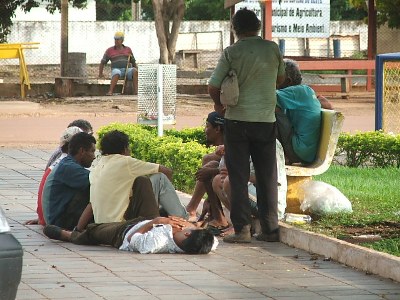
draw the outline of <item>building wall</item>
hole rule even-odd
[[[100,22],[94,21],[70,21],[69,26],[69,52],[81,52],[86,53],[86,64],[98,64],[106,49],[114,44],[113,37],[115,31],[125,31],[125,44],[131,47],[138,63],[157,63],[159,58],[159,50],[154,23],[150,21],[104,21]],[[25,54],[27,64],[48,64],[52,65],[60,63],[60,45],[61,37],[59,21],[15,21],[7,42],[11,43],[32,42],[40,42],[39,49],[26,50]],[[176,51],[183,50],[196,49],[218,53],[230,44],[230,25],[228,21],[186,21],[181,24],[180,34],[178,38]],[[367,49],[367,26],[359,22],[331,22],[331,38],[308,39],[309,51],[311,56],[329,57],[333,55],[333,39],[341,39],[341,55],[349,58],[353,53]],[[305,39],[290,38],[285,40],[285,55],[292,56],[303,56],[305,51]],[[0,66],[6,64],[18,64],[19,61],[5,60],[0,62]],[[274,39],[278,44],[278,39]]]

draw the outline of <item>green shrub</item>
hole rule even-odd
[[[184,142],[195,141],[203,145],[206,145],[206,139],[204,131],[204,127],[197,127],[193,128],[187,128],[179,131],[174,129],[164,131],[165,135],[169,136],[173,136],[181,138]]]
[[[400,166],[400,135],[387,134],[381,131],[372,131],[370,132],[360,132],[353,135],[348,133],[342,133],[339,138],[336,153],[337,155],[344,154],[345,158],[344,165],[351,167],[359,167],[370,166],[382,168],[392,166],[399,168]]]

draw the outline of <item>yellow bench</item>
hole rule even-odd
[[[286,212],[299,213],[304,213],[300,210],[300,206],[302,199],[300,199],[299,190],[300,185],[307,181],[312,179],[312,176],[324,173],[329,167],[333,159],[341,130],[343,125],[344,117],[341,113],[331,110],[322,109],[321,116],[321,131],[319,145],[316,158],[314,162],[307,166],[297,165],[285,165],[288,186],[287,195],[287,205]]]
[[[30,84],[28,72],[25,61],[23,50],[26,49],[37,49],[39,43],[35,42],[30,43],[26,43],[6,44],[0,44],[0,59],[19,59],[20,73],[21,95],[22,98],[25,98],[25,85],[30,90]]]

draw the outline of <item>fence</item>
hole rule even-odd
[[[376,64],[376,110],[375,126],[376,130],[381,129],[386,132],[391,132],[396,134],[400,134],[400,123],[398,115],[400,110],[400,53],[390,53],[386,54],[377,55]]]
[[[98,73],[98,65],[105,49],[113,45],[113,35],[115,31],[125,31],[125,44],[131,47],[138,63],[157,63],[159,58],[159,48],[154,23],[150,21],[77,21],[69,23],[69,52],[80,53],[86,53],[87,73],[89,77],[96,77]],[[176,62],[179,69],[188,69],[205,70],[214,68],[222,50],[230,44],[230,25],[228,21],[186,21],[181,24],[176,50],[177,55]],[[26,51],[26,56],[31,82],[54,82],[54,77],[59,76],[60,52],[60,22],[54,21],[20,21],[14,23],[9,39],[9,43],[24,42],[40,42],[40,48],[34,51]],[[341,57],[357,56],[362,51],[366,51],[367,45],[367,26],[359,22],[331,22],[331,36],[327,38],[311,38],[305,39],[285,38],[285,56],[303,56],[306,49],[311,57],[333,57],[334,53],[333,46],[334,40],[341,40]],[[0,77],[6,82],[17,82],[17,67],[10,61],[0,61]],[[183,62],[184,51],[195,51],[187,54],[186,66]],[[278,44],[282,38],[272,38]]]

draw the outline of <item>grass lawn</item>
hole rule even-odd
[[[400,169],[396,168],[350,168],[336,165],[332,165],[328,171],[321,175],[313,177],[313,179],[331,184],[340,190],[352,203],[353,213],[343,213],[328,215],[324,216],[312,223],[308,229],[344,239],[351,236],[367,235],[369,236],[378,235],[382,237],[380,241],[361,243],[361,245],[369,247],[398,256],[400,255]]]

